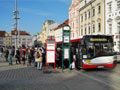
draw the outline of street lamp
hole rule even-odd
[[[18,45],[20,45],[20,17],[18,17]]]
[[[16,55],[16,51],[18,47],[18,42],[17,44],[18,40],[17,42],[18,29],[18,19],[21,19],[18,17],[18,13],[19,13],[17,9],[17,0],[15,0],[15,11],[12,13],[14,13],[15,25],[14,23],[15,28],[14,26],[15,31],[14,29],[15,33],[15,53]]]

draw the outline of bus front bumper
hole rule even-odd
[[[115,63],[110,64],[106,64],[96,65],[90,65],[83,63],[83,67],[82,65],[83,69],[87,69],[98,68],[113,68],[114,64]]]

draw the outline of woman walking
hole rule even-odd
[[[41,71],[42,67],[42,54],[41,50],[38,50],[35,55],[35,60],[37,63],[37,69],[39,70],[40,69]]]

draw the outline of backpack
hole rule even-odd
[[[37,58],[40,58],[40,55],[38,51],[37,54]]]

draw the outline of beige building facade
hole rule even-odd
[[[86,35],[95,35],[99,34],[101,35],[106,34],[105,25],[105,0],[72,0],[72,3],[69,9],[69,24],[71,28],[71,37],[73,38],[80,37]]]
[[[79,34],[80,36],[87,35],[94,35],[101,34],[99,35],[106,34],[105,29],[105,1],[103,0],[81,0],[80,5],[79,13],[80,17],[80,24],[79,22],[80,27]]]

